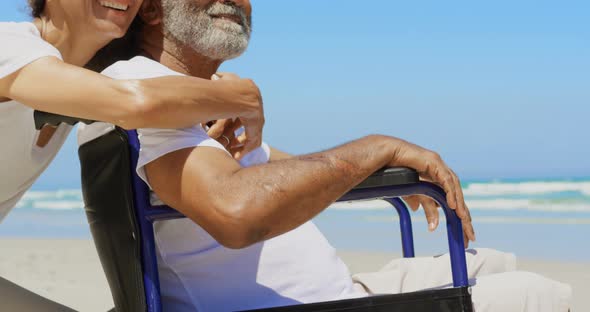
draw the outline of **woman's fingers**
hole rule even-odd
[[[235,145],[237,146],[232,145],[230,148],[230,152],[236,160],[241,160],[242,157],[248,153],[244,152],[244,146],[242,145]]]
[[[224,119],[222,120],[218,120],[213,123],[209,128],[207,132],[208,136],[214,139],[218,140],[224,133],[227,127],[230,126],[233,121],[230,119]]]
[[[226,137],[230,140],[230,142],[234,140],[235,136],[236,129],[240,128],[241,127],[241,123],[239,120],[229,119],[229,122],[225,124],[224,130],[222,135]]]
[[[231,148],[230,152],[231,152],[235,159],[239,160],[245,155],[255,149],[251,147],[250,148],[251,144],[247,144],[252,140],[248,136],[247,132],[243,131],[239,136],[234,135],[238,129],[242,127],[242,122],[239,118],[235,120],[232,128],[227,130],[231,131],[232,139],[230,144]]]
[[[241,154],[244,155],[260,147],[262,143],[262,135],[263,123],[258,123],[246,124],[246,121],[242,120],[244,124],[245,131],[238,137],[239,142],[244,145]],[[241,159],[242,155],[241,157],[236,159]]]
[[[228,119],[220,120],[210,123],[210,127],[208,129],[208,135],[222,144],[232,154],[234,158],[238,160],[251,151],[260,146],[259,138],[252,139],[248,136],[248,132],[247,130],[243,132],[238,136],[235,135],[236,131],[243,126],[242,120],[238,118],[239,119]]]
[[[234,128],[236,127],[235,123],[233,119],[225,119],[223,120],[218,120],[207,124],[209,125],[207,133],[210,137],[216,140],[225,147],[229,151],[230,146],[232,145],[232,141],[235,139]]]
[[[245,130],[244,134],[247,139],[244,143],[244,152],[247,153],[261,146],[262,142],[262,138],[263,122],[261,123],[244,124]]]
[[[244,91],[241,93],[248,95],[246,103],[249,109],[245,110],[243,115],[239,115],[240,126],[235,126],[234,131],[242,126],[245,128],[245,139],[239,141],[244,145],[242,149],[233,156],[237,159],[241,159],[246,154],[259,147],[262,143],[262,134],[265,121],[262,96],[259,89],[251,79],[243,79],[236,74],[225,72],[218,72],[212,76],[212,80],[230,80],[237,81]]]
[[[237,118],[233,120],[233,122],[232,126],[227,129],[229,132],[234,133],[240,128],[243,126],[241,119]]]
[[[237,75],[233,73],[225,72],[218,72],[212,76],[212,80],[224,79],[227,80],[240,80],[241,78]]]

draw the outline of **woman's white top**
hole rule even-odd
[[[40,131],[35,130],[33,115],[34,110],[16,101],[0,102],[0,222],[17,203],[24,194],[47,167],[60,149],[72,127],[65,125],[61,125],[46,146],[42,148],[35,145]],[[42,39],[40,33],[33,23],[25,22],[21,23],[5,22],[0,22],[0,40],[2,44],[0,50],[0,79],[4,78],[36,60],[45,57],[55,57],[62,59],[60,52],[54,47]],[[39,84],[46,83],[39,80]]]

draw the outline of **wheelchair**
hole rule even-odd
[[[140,146],[136,131],[127,131],[117,128],[79,147],[82,176],[82,188],[86,212],[96,247],[112,293],[116,311],[127,312],[161,312],[162,308],[153,226],[155,221],[183,218],[182,214],[167,206],[155,206],[150,203],[150,189],[135,172]],[[352,201],[378,199],[389,202],[399,215],[403,254],[407,258],[415,257],[411,218],[407,206],[399,197],[418,194],[429,196],[439,203],[445,213],[447,233],[454,287],[390,295],[378,295],[361,298],[261,309],[256,311],[272,312],[310,311],[319,312],[345,311],[356,312],[417,311],[456,311],[469,312],[473,311],[467,272],[461,221],[449,207],[444,190],[435,184],[420,181],[417,171],[407,168],[388,168],[375,173],[337,201]],[[35,111],[35,121],[38,129],[45,125],[74,124],[80,121],[87,123],[92,121],[83,120]]]

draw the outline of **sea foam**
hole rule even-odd
[[[509,183],[503,183],[499,182],[495,183],[470,183],[464,190],[464,194],[467,196],[490,196],[513,195],[535,195],[556,193],[569,192],[578,192],[585,196],[590,196],[590,182],[586,181],[582,182],[571,182],[567,181],[557,182],[546,182],[535,181],[531,182]]]
[[[555,201],[549,200],[545,201],[539,200],[517,199],[502,199],[480,200],[473,200],[467,199],[466,203],[469,209],[473,211],[480,210],[502,211],[519,210],[547,212],[590,212],[590,202],[582,201]],[[329,209],[344,210],[381,210],[392,209],[392,206],[384,201],[364,201],[362,202],[345,202],[333,204]]]
[[[501,211],[518,210],[548,212],[590,212],[590,181],[543,181],[467,183],[464,192],[468,206],[472,210]],[[84,205],[81,191],[77,189],[64,189],[53,191],[28,191],[17,205],[17,209],[68,210],[83,209]],[[351,203],[337,203],[331,206],[331,209],[340,210],[376,210],[391,209],[390,205],[383,201],[364,201]]]

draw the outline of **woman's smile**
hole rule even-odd
[[[121,3],[113,1],[100,1],[101,6],[119,11],[123,11],[124,12],[128,10],[129,6],[128,4]]]

